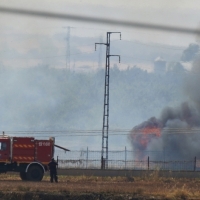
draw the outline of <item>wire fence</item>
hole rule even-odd
[[[160,160],[155,160],[153,155],[158,154],[165,154],[162,152],[149,152],[149,155],[144,158],[140,160],[134,159],[135,151],[127,151],[126,149],[123,151],[109,151],[107,165],[106,169],[123,170],[160,170],[183,171],[200,171],[200,159],[198,160],[196,156],[192,157],[191,159],[183,160],[170,160],[170,156],[169,158],[164,157]],[[59,168],[66,169],[102,169],[101,151],[93,151],[86,149],[88,150],[76,151],[70,151],[64,152],[59,150],[55,152],[56,157],[58,162]]]

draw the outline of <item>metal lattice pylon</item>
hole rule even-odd
[[[96,51],[96,46],[97,44],[101,44],[106,45],[106,60],[105,71],[105,75],[104,94],[104,104],[103,115],[103,119],[102,138],[102,142],[101,161],[101,169],[107,169],[108,167],[108,145],[109,127],[109,85],[110,67],[110,56],[118,56],[119,58],[119,63],[120,61],[120,56],[118,55],[110,55],[110,37],[112,33],[119,33],[120,35],[120,40],[121,38],[121,32],[107,32],[107,42],[105,43],[95,43],[95,49]]]

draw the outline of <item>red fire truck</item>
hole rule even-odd
[[[12,137],[1,135],[0,138],[0,173],[5,173],[10,171],[15,172],[19,172],[20,176],[22,180],[37,181],[42,181],[44,173],[48,170],[48,164],[51,160],[54,155],[54,147],[60,148],[66,151],[70,151],[69,150],[59,146],[55,144],[55,138],[49,138],[49,140],[38,140],[33,137]]]

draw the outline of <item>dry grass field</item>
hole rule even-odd
[[[85,199],[89,200],[96,199],[111,199],[115,200],[126,199],[132,200],[143,199],[165,199],[169,200],[180,199],[186,200],[187,199],[200,199],[200,179],[185,179],[163,178],[158,177],[154,175],[150,177],[137,178],[131,177],[99,177],[91,176],[93,177],[79,176],[59,176],[59,183],[49,183],[49,177],[45,176],[41,182],[35,182],[21,181],[18,175],[8,174],[0,174],[0,199],[50,199],[57,199],[61,200],[70,199]]]

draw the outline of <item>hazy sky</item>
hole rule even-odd
[[[133,28],[127,28],[120,26],[105,25],[74,21],[43,18],[6,14],[0,12],[0,63],[10,66],[15,62],[25,65],[23,59],[29,59],[27,66],[33,66],[39,63],[39,59],[33,58],[32,54],[37,50],[37,55],[42,57],[49,56],[45,49],[53,49],[62,53],[66,47],[66,43],[65,38],[59,42],[51,38],[57,34],[67,34],[67,27],[71,26],[71,35],[75,36],[92,37],[98,37],[103,36],[105,38],[107,31],[118,31],[122,32],[122,40],[136,40],[142,42],[148,42],[178,46],[188,46],[189,43],[197,41],[197,35],[192,35],[159,31],[150,31]],[[199,27],[200,11],[200,7],[199,0],[175,0],[141,0],[112,0],[108,1],[104,0],[99,1],[91,0],[28,0],[30,1],[20,0],[17,1],[13,0],[0,0],[0,7],[27,9],[65,14],[70,14],[94,17],[100,17],[108,19],[123,20],[153,24],[157,24],[178,27],[194,28],[195,29]],[[113,36],[114,39],[119,38],[118,36]]]

